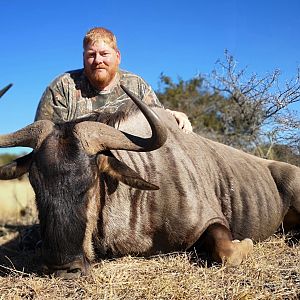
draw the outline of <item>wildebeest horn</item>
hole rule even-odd
[[[8,85],[1,90],[0,91],[0,99],[12,86],[12,84],[10,84]]]
[[[54,123],[48,120],[41,120],[33,123],[13,133],[8,134],[0,135],[0,148],[11,147],[15,147],[19,146],[28,147],[34,149],[38,148],[46,137],[53,129]]]
[[[78,136],[87,152],[91,154],[95,154],[100,151],[105,150],[125,150],[142,152],[143,151],[151,151],[160,148],[165,142],[167,138],[167,132],[163,124],[156,113],[129,91],[128,89],[121,85],[122,88],[140,109],[148,121],[152,131],[152,136],[149,138],[142,138],[123,132],[104,124],[98,122],[86,121],[76,124],[74,132]]]
[[[47,136],[52,132],[54,124],[50,121],[46,120],[40,120],[42,121],[37,121],[30,125],[13,133],[2,135],[0,135],[0,148],[9,147],[13,147],[22,146],[29,147],[35,149],[39,148],[42,143]],[[17,159],[10,163],[0,167],[0,179],[11,179],[19,177],[27,172],[32,160],[32,153],[24,156]]]

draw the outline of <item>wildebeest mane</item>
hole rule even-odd
[[[108,111],[102,110],[104,111],[96,111],[92,112],[90,116],[89,115],[88,120],[91,120],[103,123],[113,127],[117,127],[119,126],[117,125],[126,120],[131,116],[136,114],[140,112],[140,110],[133,102],[129,101],[124,103],[114,112]],[[156,105],[149,105],[149,107],[153,107]]]

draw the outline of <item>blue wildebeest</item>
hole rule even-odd
[[[45,270],[67,278],[86,273],[91,262],[96,258],[114,257],[129,254],[143,256],[180,250],[185,250],[195,246],[208,251],[214,260],[223,261],[230,265],[238,265],[252,250],[254,241],[262,240],[273,234],[283,221],[285,227],[289,229],[300,224],[300,169],[287,163],[265,160],[201,137],[193,133],[186,134],[179,130],[174,118],[162,108],[153,107],[152,110],[124,88],[140,109],[131,108],[101,121],[108,124],[89,120],[55,124],[50,121],[38,121],[14,133],[0,136],[0,147],[26,146],[33,148],[33,152],[7,165],[0,168],[0,179],[16,178],[27,172],[36,195],[36,203],[38,208],[42,241],[41,249]]]
[[[0,90],[0,99],[12,86],[12,84],[10,84],[4,87],[4,88]]]

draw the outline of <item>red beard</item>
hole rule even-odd
[[[84,70],[85,74],[91,83],[95,88],[100,90],[103,89],[111,83],[115,76],[118,69],[118,66],[111,67],[103,66],[97,66],[98,67],[86,68],[85,66]],[[99,67],[103,70],[99,71]]]

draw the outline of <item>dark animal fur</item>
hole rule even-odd
[[[30,181],[35,191],[41,228],[41,234],[43,241],[43,249],[47,254],[43,256],[50,262],[54,262],[57,264],[63,264],[67,263],[83,252],[82,248],[85,232],[87,219],[86,212],[86,208],[88,200],[85,194],[88,190],[92,182],[92,170],[96,171],[96,166],[94,160],[87,156],[79,147],[79,143],[74,137],[72,131],[74,123],[69,123],[62,125],[57,125],[55,130],[44,142],[38,152],[34,154],[33,162],[30,171]]]

